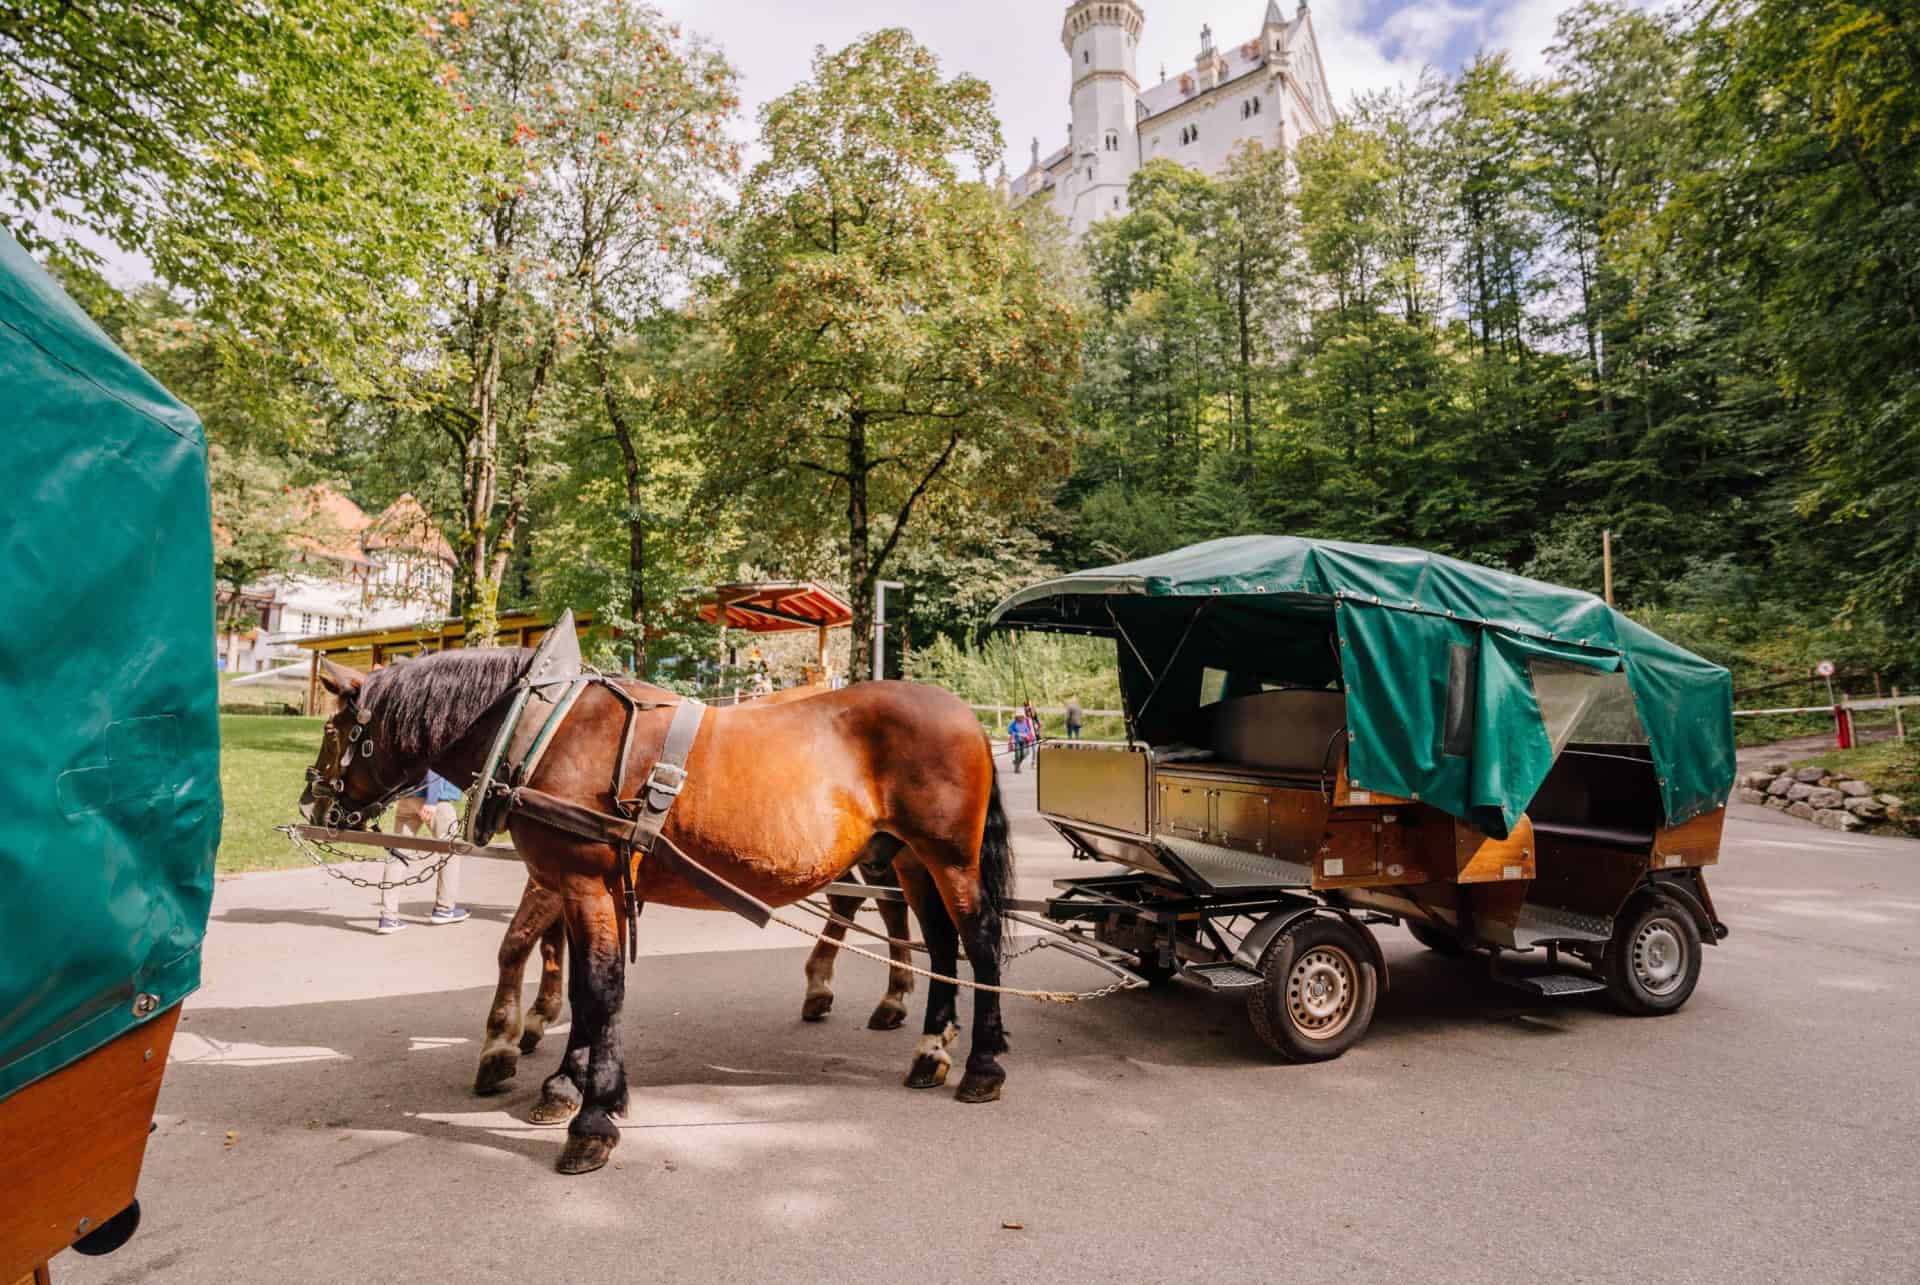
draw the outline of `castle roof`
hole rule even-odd
[[[1240,45],[1219,50],[1226,68],[1214,90],[1201,89],[1191,70],[1142,90],[1139,95],[1142,121],[1201,99],[1235,81],[1264,67],[1268,61],[1261,39],[1255,38]],[[1303,10],[1294,20],[1278,22],[1286,28],[1285,43],[1289,52],[1306,18]],[[1275,5],[1270,1],[1267,22],[1275,23]],[[1183,91],[1183,84],[1192,87]]]

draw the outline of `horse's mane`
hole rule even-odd
[[[420,760],[432,759],[460,739],[500,696],[520,678],[532,660],[531,648],[485,648],[448,651],[379,668],[367,676],[356,700],[380,726],[390,749],[403,757]]]

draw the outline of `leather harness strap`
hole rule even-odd
[[[593,810],[530,787],[522,787],[512,792],[512,810],[517,814],[552,829],[616,847],[624,853],[633,831],[633,822]],[[772,908],[686,855],[671,839],[657,834],[650,858],[717,903],[763,927],[771,918]]]
[[[616,846],[621,858],[621,874],[626,914],[624,924],[629,962],[637,960],[637,923],[641,909],[636,893],[639,863],[649,857],[660,842],[667,817],[687,779],[686,763],[708,707],[696,699],[687,696],[676,706],[659,756],[651,767],[637,799],[619,799],[617,791],[631,745],[633,712],[630,706],[621,752],[615,768],[615,801],[623,815],[632,817],[628,835]]]

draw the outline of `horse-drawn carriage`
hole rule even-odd
[[[135,1189],[179,1004],[197,985],[221,817],[212,625],[212,556],[205,446],[197,419],[118,349],[4,231],[0,231],[0,403],[5,405],[13,489],[0,530],[0,561],[19,626],[0,639],[0,723],[9,729],[9,769],[0,775],[0,1282],[47,1278],[47,1261],[67,1246],[99,1254],[122,1244],[139,1220]]]
[[[1729,673],[1654,635],[1590,595],[1407,549],[1270,537],[1239,537],[1047,581],[1012,595],[991,617],[1002,628],[1086,634],[1115,639],[1129,735],[1124,745],[1049,744],[1039,752],[1039,809],[1080,856],[1128,866],[1126,873],[1067,880],[1046,907],[1050,919],[1081,925],[1150,980],[1182,974],[1212,988],[1245,992],[1253,1027],[1276,1052],[1295,1061],[1334,1058],[1364,1035],[1387,972],[1369,924],[1401,922],[1431,950],[1488,956],[1500,978],[1550,997],[1602,990],[1630,1014],[1671,1013],[1694,991],[1703,946],[1724,937],[1701,868],[1716,861],[1734,764]],[[1545,968],[1513,968],[1513,953],[1545,955]]]

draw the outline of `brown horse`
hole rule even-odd
[[[860,862],[889,855],[923,931],[934,971],[951,974],[964,947],[977,982],[998,985],[1003,954],[1002,912],[1011,894],[1011,854],[989,746],[970,708],[947,692],[908,683],[874,682],[784,705],[746,705],[709,711],[686,761],[688,779],[666,823],[665,836],[691,859],[768,904],[783,905],[813,894]],[[322,680],[339,699],[300,805],[310,820],[362,827],[431,768],[460,787],[470,789],[531,655],[515,648],[434,654],[367,675],[326,664]],[[535,883],[559,898],[569,953],[572,1024],[561,1068],[545,1082],[535,1120],[571,1119],[559,1171],[579,1174],[605,1165],[620,1137],[611,1117],[625,1110],[627,1093],[618,1023],[624,996],[619,857],[613,846],[579,838],[515,812],[507,825]],[[613,783],[625,716],[623,701],[597,685],[585,691],[528,785],[549,795],[610,815],[618,811]],[[1007,1046],[996,992],[976,992],[971,1048],[956,1098],[969,1103],[996,1099],[1006,1078],[997,1058]],[[946,1082],[957,1027],[954,983],[929,984],[927,1016],[905,1083],[927,1089]],[[618,797],[636,795],[663,745],[673,710],[661,706],[635,714],[632,757],[620,767]],[[720,909],[707,895],[658,862],[640,868],[635,887],[642,900],[699,909]]]
[[[498,982],[490,1010],[473,1092],[481,1096],[502,1092],[516,1074],[519,1057],[534,1052],[549,1025],[561,1015],[564,932],[560,899],[529,879],[498,951]],[[907,1017],[906,1001],[913,988],[909,948],[902,944],[911,932],[906,904],[883,897],[875,900],[886,930],[891,961],[887,990],[868,1020],[869,1030],[896,1030]],[[801,1014],[805,1021],[823,1021],[833,1006],[832,977],[840,943],[848,930],[844,923],[829,922],[804,965],[807,986]],[[542,957],[541,979],[534,1003],[522,1011],[525,967],[537,943]],[[892,889],[899,886],[888,859],[855,867],[864,881]],[[820,688],[791,688],[753,700],[759,706],[784,704],[822,694]],[[843,921],[852,919],[865,899],[849,896],[829,897],[830,910]],[[672,699],[673,692],[647,684],[630,681],[626,689],[650,699]]]

